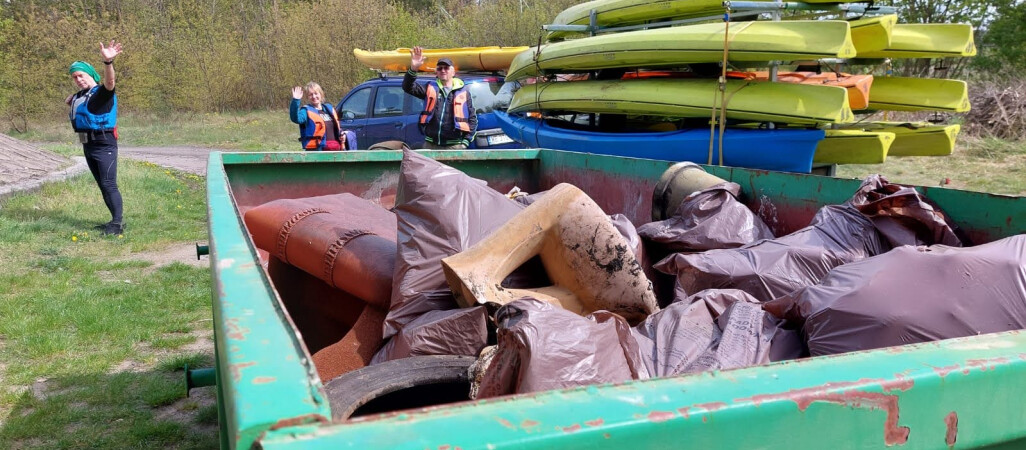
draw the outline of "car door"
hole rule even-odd
[[[418,149],[425,147],[425,141],[424,136],[419,127],[419,114],[423,111],[425,102],[424,100],[410,95],[406,96],[404,119],[404,128],[403,132],[407,143],[411,148]]]
[[[399,84],[386,84],[377,86],[372,103],[371,114],[367,121],[366,130],[366,137],[369,145],[385,141],[398,140],[405,141],[403,115],[404,99],[406,95]]]
[[[341,128],[354,131],[357,135],[358,149],[366,149],[370,145],[369,140],[366,134],[366,127],[369,116],[369,107],[373,89],[372,85],[364,87],[358,87],[349,93],[340,103],[336,109],[339,117]]]

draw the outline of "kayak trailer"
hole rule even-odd
[[[306,346],[268,278],[242,220],[244,211],[271,200],[347,193],[388,204],[395,195],[401,152],[387,151],[291,153],[211,153],[208,170],[209,251],[212,271],[217,395],[222,448],[304,449],[353,448],[469,449],[474,448],[768,448],[772,449],[861,448],[967,448],[999,445],[1004,448],[1026,447],[1026,333],[1015,331],[666,378],[535,393],[371,415],[344,422],[333,422],[329,403]],[[674,162],[545,150],[530,149],[503,151],[440,151],[423,153],[475,177],[503,192],[515,186],[526,192],[539,192],[564,181],[578,186],[608,213],[624,213],[636,226],[651,221],[653,190],[661,176]],[[742,186],[741,199],[779,235],[803,228],[822,205],[844,203],[859,186],[858,180],[710,166],[707,172]],[[948,213],[975,245],[1026,232],[1026,198],[921,186],[921,191]]]

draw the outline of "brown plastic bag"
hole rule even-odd
[[[677,252],[688,251],[701,251],[713,249],[735,248],[763,239],[772,239],[774,235],[761,219],[735,198],[740,192],[739,184],[727,182],[719,184],[692,194],[682,201],[674,215],[666,220],[648,223],[638,227],[637,233],[646,239],[663,246],[668,250]]]
[[[904,246],[882,255],[836,268],[817,285],[804,288],[764,305],[765,310],[787,320],[790,326],[803,328],[811,355],[824,355],[1026,328],[1026,235],[1019,235],[975,247],[961,248],[945,246],[922,247]]]
[[[958,244],[950,223],[943,214],[912,189],[888,183],[884,178],[876,175],[867,178],[849,201],[842,205],[829,205],[820,209],[809,226],[777,239],[759,241],[736,249],[712,250],[697,254],[675,254],[663,259],[654,266],[664,273],[677,275],[677,287],[685,293],[692,293],[707,289],[742,289],[761,301],[768,301],[787,294],[797,289],[815,284],[835,267],[884,253],[895,245],[925,243],[932,244],[937,240]]]

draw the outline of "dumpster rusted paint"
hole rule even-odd
[[[336,152],[328,153],[213,153],[207,170],[215,337],[222,446],[226,448],[310,449],[329,448],[598,448],[822,448],[825,444],[842,448],[963,448],[997,445],[1016,448],[1026,445],[1026,392],[1019,387],[1026,373],[1026,333],[1010,332],[662,379],[563,390],[391,413],[342,423],[330,423],[330,409],[308,353],[263,270],[240,217],[242,212],[269,200],[349,192],[391,207],[401,156],[398,152]],[[478,152],[425,152],[503,190],[516,186],[531,193],[568,181],[586,190],[607,213],[621,212],[638,224],[649,222],[652,189],[669,162],[541,150]],[[845,201],[858,186],[859,181],[710,166],[709,172],[742,185],[743,200],[780,234],[805,226],[821,205]],[[977,244],[1026,232],[1026,198],[935,188],[922,188]]]

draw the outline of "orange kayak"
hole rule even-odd
[[[868,108],[870,88],[873,80],[873,75],[854,75],[841,73],[789,72],[778,72],[778,82],[801,84],[814,84],[844,87],[848,90],[849,105],[852,110],[859,110]],[[692,72],[686,72],[663,70],[650,70],[648,71],[634,71],[625,73],[622,78],[627,79],[652,78],[701,78]],[[727,71],[727,79],[757,80],[762,81],[769,79],[769,73],[765,71],[748,72],[734,71]]]
[[[779,72],[777,78],[779,82],[803,84],[818,84],[844,87],[848,90],[849,105],[852,110],[867,109],[869,101],[869,93],[873,79],[873,75],[856,75],[828,72],[821,73],[809,72]],[[736,78],[752,80],[769,80],[769,74],[765,71],[757,72],[727,72],[728,78]]]

